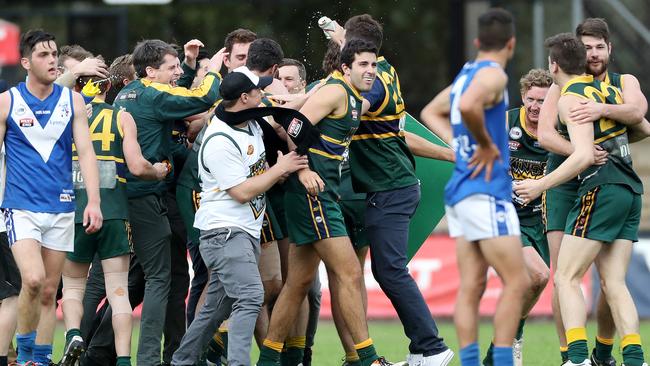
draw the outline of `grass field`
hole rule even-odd
[[[548,320],[530,320],[526,327],[524,335],[524,362],[526,366],[559,365],[560,361],[557,340],[552,322]],[[408,341],[404,334],[400,323],[396,321],[373,321],[369,323],[371,335],[376,345],[378,352],[393,361],[403,360],[408,352]],[[344,354],[340,345],[334,325],[331,321],[322,321],[319,325],[314,350],[313,366],[341,366],[341,359]],[[456,352],[458,348],[453,323],[449,321],[439,322],[440,333],[451,348]],[[492,326],[487,321],[481,324],[480,332],[481,352],[485,352],[489,343],[492,332]],[[58,361],[61,356],[64,341],[63,326],[59,323],[55,340],[55,350],[54,359]],[[646,342],[650,342],[650,321],[641,322],[641,337]],[[590,347],[593,347],[593,340],[595,336],[595,324],[590,322],[588,328]],[[616,342],[613,356],[621,363],[622,358]],[[258,352],[254,345],[252,355],[252,363],[256,360]],[[450,365],[460,365],[457,355]],[[133,345],[137,345],[137,329],[134,333]],[[644,351],[647,356],[650,348],[645,346]]]

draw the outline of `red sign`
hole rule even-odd
[[[15,65],[19,63],[20,59],[19,49],[20,31],[18,26],[12,23],[0,20],[0,66]]]
[[[431,312],[435,316],[441,316],[448,317],[453,315],[457,290],[459,285],[459,277],[456,262],[455,241],[447,236],[430,236],[408,266],[409,270],[418,285]],[[368,318],[395,318],[397,315],[392,305],[371,274],[370,257],[366,262],[364,274],[368,295]],[[490,315],[494,314],[498,298],[502,290],[502,284],[495,271],[491,267],[488,272],[488,281],[486,290],[481,301],[480,310],[480,315]],[[548,285],[530,315],[551,315],[552,280]],[[321,317],[331,317],[331,302],[325,269],[321,264],[320,273],[323,285]],[[584,279],[582,288],[586,298],[588,308],[591,309],[591,276],[588,272]]]

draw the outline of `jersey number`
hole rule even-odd
[[[110,151],[111,143],[115,141],[115,134],[111,132],[111,123],[113,115],[113,109],[103,109],[95,118],[91,124],[89,129],[92,142],[93,141],[101,141],[101,151]],[[96,132],[98,126],[101,121],[102,127],[101,132]]]
[[[611,96],[612,92],[611,88],[604,83],[600,83],[601,87],[600,89],[590,86],[585,87],[584,94],[592,100],[598,103],[606,103],[606,98]],[[616,123],[612,120],[607,118],[601,118],[599,122],[599,128],[602,133],[612,128],[616,127]],[[614,90],[614,98],[618,104],[622,104],[622,99],[619,93]]]

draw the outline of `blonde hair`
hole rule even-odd
[[[522,95],[524,94],[533,87],[548,88],[553,84],[553,80],[548,70],[540,69],[532,69],[525,75],[520,79],[520,90]]]

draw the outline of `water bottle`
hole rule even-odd
[[[329,39],[331,38],[331,32],[333,32],[339,27],[338,23],[334,20],[333,20],[326,16],[322,16],[318,21],[318,26],[322,29],[324,33],[326,38]]]

